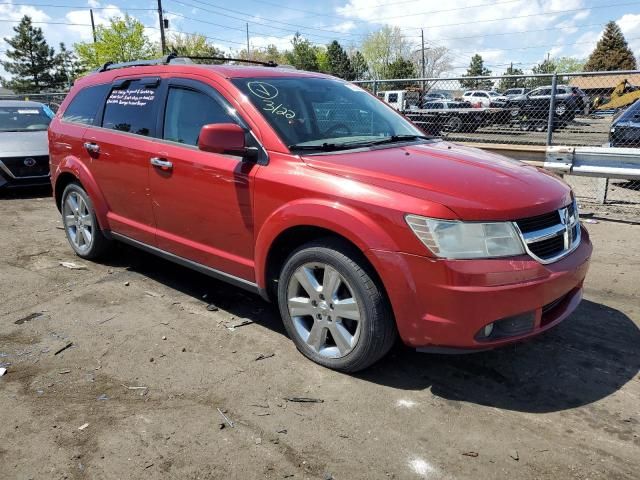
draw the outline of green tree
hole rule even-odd
[[[412,78],[416,77],[416,69],[414,63],[408,60],[401,57],[390,63],[386,70],[386,74],[388,79],[397,79]]]
[[[52,77],[53,78],[52,83],[53,88],[57,90],[62,90],[70,88],[73,82],[81,73],[81,68],[77,57],[74,52],[67,49],[64,43],[60,43],[59,47],[59,51],[54,58],[54,67]]]
[[[410,46],[399,27],[391,27],[387,25],[375,32],[373,32],[366,36],[361,46],[361,51],[363,56],[367,63],[370,76],[374,79],[388,78],[387,70],[390,64],[399,58],[409,58],[410,54]]]
[[[86,42],[78,43],[74,47],[84,69],[88,70],[96,68],[107,62],[125,62],[151,58],[159,54],[144,33],[144,27],[142,23],[126,14],[124,18],[112,17],[108,26],[97,26],[95,43]]]
[[[323,47],[316,46],[314,47],[316,54],[316,58],[318,65],[318,69],[320,72],[329,73],[330,69],[329,60],[327,49]]]
[[[531,69],[534,74],[549,74],[557,72],[557,67],[554,61],[548,58],[542,62]],[[540,86],[551,85],[552,79],[551,77],[533,77],[528,80],[527,85],[530,88],[535,88]]]
[[[349,58],[346,52],[338,42],[334,40],[327,48],[328,66],[328,73],[346,80],[351,81],[356,79],[356,76]]]
[[[499,90],[504,91],[511,88],[525,87],[526,83],[526,78],[502,78],[500,81],[498,86]],[[503,75],[505,76],[514,75],[523,75],[524,72],[520,68],[515,68],[511,65],[508,67]]]
[[[555,58],[554,62],[556,66],[556,71],[559,73],[571,73],[580,72],[584,71],[586,60],[582,59],[578,59],[573,57],[568,57],[563,57]]]
[[[492,72],[484,66],[484,62],[482,58],[479,54],[475,54],[471,59],[469,67],[463,77],[467,77],[490,76]],[[489,79],[466,79],[460,81],[461,86],[466,89],[491,89],[493,86],[493,81]]]
[[[284,56],[287,62],[298,69],[310,71],[319,71],[319,68],[316,48],[306,39],[301,36],[300,33],[296,33],[292,40],[292,50],[286,52]]]
[[[355,80],[360,80],[368,78],[368,66],[364,56],[357,50],[351,54],[350,60]]]
[[[589,57],[584,67],[584,71],[604,71],[627,70],[633,70],[637,68],[636,60],[632,52],[628,46],[627,42],[619,26],[613,21],[609,21],[606,26],[601,39],[597,43],[596,47]]]
[[[171,33],[167,41],[167,48],[169,52],[175,53],[179,56],[198,56],[225,57],[224,52],[208,42],[206,36],[199,34],[187,34]],[[197,63],[212,63],[204,59],[203,61],[193,60]],[[213,63],[223,63],[221,61]]]
[[[55,52],[47,43],[41,29],[33,26],[31,18],[25,15],[17,26],[13,27],[16,36],[3,39],[11,48],[6,51],[6,56],[8,60],[0,62],[6,71],[12,76],[10,80],[3,82],[4,86],[18,93],[35,93],[56,87],[53,75],[53,67],[55,63]]]
[[[270,44],[265,47],[257,48],[252,48],[249,55],[247,55],[247,50],[243,49],[238,52],[238,58],[267,62],[271,61],[280,64],[286,63],[286,60],[284,56],[284,52],[280,52],[276,45]]]

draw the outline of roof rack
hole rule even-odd
[[[107,62],[96,70],[97,73],[116,69],[140,66],[166,65],[169,64],[191,64],[195,60],[206,60],[228,62],[234,62],[245,63],[270,67],[276,67],[279,65],[272,61],[264,62],[255,60],[251,60],[216,56],[178,56],[175,52],[157,59],[145,60],[139,60],[119,63]]]

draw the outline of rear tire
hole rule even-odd
[[[327,238],[308,243],[295,250],[286,261],[280,275],[278,287],[278,301],[281,314],[286,330],[300,352],[312,361],[329,368],[346,372],[354,372],[366,368],[384,356],[392,346],[397,336],[395,323],[389,303],[376,277],[360,252],[347,243],[338,239]]]
[[[71,182],[63,191],[61,203],[62,220],[67,238],[71,247],[78,256],[85,259],[95,259],[105,254],[109,248],[112,242],[105,237],[96,218],[94,206],[89,196],[79,183]]]

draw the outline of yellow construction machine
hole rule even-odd
[[[632,85],[625,79],[616,86],[612,92],[609,100],[600,96],[596,97],[594,100],[594,105],[597,110],[603,110],[624,108],[630,105],[640,99],[640,87]]]

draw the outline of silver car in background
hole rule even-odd
[[[50,108],[41,103],[26,101],[0,100],[0,190],[12,187],[44,185],[50,184],[50,178],[48,148],[47,131],[49,124],[54,115]]]

